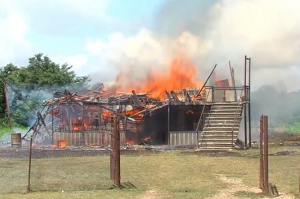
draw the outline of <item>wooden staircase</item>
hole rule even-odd
[[[205,124],[202,132],[199,138],[199,149],[230,149],[235,147],[235,143],[237,139],[238,134],[242,117],[241,118],[242,113],[243,105],[242,103],[234,102],[221,102],[213,104],[211,110],[205,120]]]

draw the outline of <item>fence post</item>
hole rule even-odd
[[[265,194],[265,195],[274,197],[279,195],[277,189],[276,185],[269,183],[268,168],[268,116],[263,114],[260,118],[260,164],[259,179],[260,187]],[[300,191],[300,172],[299,174],[299,193]]]
[[[112,121],[112,127],[113,132],[111,132],[111,146],[110,165],[110,175],[111,179],[116,187],[120,187],[120,141],[119,122],[119,118],[117,117],[113,117],[111,123]]]
[[[268,173],[268,116],[264,116],[264,128],[263,132],[264,136],[263,140],[265,141],[263,143],[264,147],[264,178],[264,192],[267,194],[269,194],[269,190]]]
[[[27,189],[27,193],[31,192],[31,170],[32,154],[32,149],[33,139],[31,135],[30,142],[29,157],[29,162],[28,177],[28,182]]]
[[[263,114],[260,118],[260,165],[259,180],[259,185],[262,190],[264,189],[264,185],[263,170],[263,132],[264,128],[263,123]]]

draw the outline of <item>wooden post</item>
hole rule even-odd
[[[27,191],[28,193],[31,192],[31,170],[32,154],[32,147],[33,139],[31,135],[30,141],[30,145],[29,158],[29,165],[28,176],[28,180]]]
[[[251,93],[251,89],[250,85],[251,81],[251,58],[248,58],[248,89],[249,87],[248,94],[248,119],[249,127],[248,125],[249,130],[248,128],[249,140],[249,146],[251,149],[252,143],[251,145],[252,140],[251,123],[251,101],[250,97]]]
[[[264,132],[263,130],[264,136],[264,143],[263,141],[264,147],[263,147],[264,149],[264,192],[267,194],[269,194],[269,189],[268,172],[268,116],[264,116]]]
[[[273,196],[278,195],[277,189],[275,185],[271,185],[271,183],[269,183],[268,174],[268,116],[264,115],[262,115],[260,119],[260,177],[259,175],[260,183],[260,187],[265,194]]]
[[[110,175],[111,179],[116,187],[120,187],[120,139],[119,122],[119,118],[117,117],[113,117],[112,120],[112,127],[113,132],[111,134],[111,146],[110,165]]]
[[[263,130],[264,128],[263,123],[264,125],[263,120],[263,116],[261,116],[260,119],[260,165],[259,180],[259,186],[262,190],[264,189],[263,168]]]

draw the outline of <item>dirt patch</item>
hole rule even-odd
[[[210,198],[211,199],[220,199],[218,198],[227,199],[237,199],[241,198],[241,197],[237,195],[244,194],[243,198],[248,198],[247,195],[256,196],[258,197],[256,198],[269,198],[265,196],[262,193],[261,189],[253,187],[250,187],[246,185],[241,181],[243,180],[237,179],[229,178],[224,175],[219,175],[218,178],[227,184],[228,184],[228,188],[221,190],[220,193]],[[283,194],[281,194],[275,198],[282,199],[293,199],[294,197],[287,195]]]
[[[143,199],[159,199],[163,198],[163,195],[157,191],[155,190],[150,190],[148,191],[143,195],[139,198]]]
[[[98,149],[34,149],[32,152],[32,159],[51,158],[68,157],[99,156],[109,156],[110,154],[110,150]],[[0,158],[28,158],[29,156],[29,150],[27,149],[13,149],[9,148],[11,149],[1,149],[0,152]],[[145,150],[121,150],[121,155],[132,155],[136,156],[139,155],[150,155],[154,154],[159,153],[159,151]]]
[[[272,156],[286,156],[295,155],[299,155],[299,152],[295,151],[288,150],[286,151],[281,151],[274,154],[269,154]]]
[[[296,141],[300,142],[300,135],[299,133],[295,134],[289,133],[273,132],[270,135],[270,141],[288,141],[286,142],[291,141]]]
[[[230,157],[234,156],[237,157],[241,157],[242,155],[236,151],[226,150],[200,150],[196,151],[185,151],[180,154],[198,155],[201,156],[220,157]]]

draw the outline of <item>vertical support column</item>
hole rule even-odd
[[[212,104],[214,101],[214,87],[213,86],[211,87],[212,91]]]
[[[84,134],[85,130],[84,125],[84,110],[85,108],[83,104],[82,107],[82,114],[81,112],[82,116],[82,130],[80,138],[80,145],[82,145],[83,146],[85,142],[84,139]]]
[[[114,184],[114,178],[115,166],[114,168],[115,163],[115,159],[114,148],[115,144],[114,129],[114,119],[115,118],[111,117],[111,129],[110,136],[111,138],[110,143],[111,147],[110,160],[110,178],[113,182]]]
[[[251,82],[251,58],[248,58],[248,90],[249,88],[248,93],[248,113],[249,125],[248,123],[249,127],[249,147],[251,148],[252,137],[251,132],[251,98],[250,100],[251,88],[250,84]]]
[[[111,135],[111,146],[112,146],[110,158],[110,175],[112,181],[113,179],[114,186],[119,187],[120,187],[120,141],[119,122],[119,118],[117,117],[113,117],[112,120],[112,129],[113,131]]]
[[[53,114],[54,108],[54,104],[52,104],[51,107],[52,108],[51,113],[52,113],[51,116],[51,121],[52,125],[51,123],[52,134],[51,137],[52,141],[52,145],[54,145],[54,136],[53,138],[54,134],[54,123],[53,125],[54,121],[54,117],[53,119],[54,112]]]
[[[247,137],[247,104],[246,106],[247,100],[247,93],[246,78],[246,71],[247,71],[246,69],[247,65],[246,67],[247,61],[247,56],[245,56],[244,74],[244,104],[243,102],[244,110],[244,134],[245,140],[244,144],[245,150],[248,146]]]
[[[168,122],[167,120],[168,125],[167,123],[168,130],[167,128],[168,133],[167,131],[168,135],[168,145],[170,145],[170,103],[168,106],[168,110],[166,111],[168,111],[167,116],[167,118]]]
[[[124,109],[125,113],[126,118],[125,116],[124,129],[124,134],[125,138],[124,139],[126,144],[127,136],[127,119],[126,112],[127,108],[126,110],[126,106],[125,104],[125,111]]]

